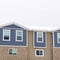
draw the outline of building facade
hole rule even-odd
[[[56,60],[60,60],[60,30],[59,29],[53,32],[53,59]]]
[[[41,30],[38,31],[30,30],[24,27],[16,25],[17,24],[11,24],[4,26],[0,27],[0,60],[59,60],[60,59],[59,55],[60,57],[60,47],[59,49],[60,45],[60,31],[59,30],[55,31],[50,32],[52,31],[39,31]]]

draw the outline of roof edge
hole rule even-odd
[[[14,24],[27,30],[31,30],[30,29],[26,27],[15,22],[10,22],[12,23],[1,24],[0,27],[1,28],[5,26],[11,25]]]

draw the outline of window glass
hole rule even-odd
[[[36,56],[44,56],[44,50],[36,50]]]
[[[3,30],[3,40],[10,40],[10,30]]]
[[[37,42],[43,42],[43,33],[41,32],[37,32]]]
[[[13,49],[9,49],[9,54],[12,55],[16,55],[17,51],[14,47]]]
[[[19,30],[17,30],[16,33],[16,40],[19,41],[23,41],[23,31]]]
[[[37,49],[36,54],[39,55],[39,50],[38,51]]]
[[[57,33],[57,39],[59,43],[60,41],[60,33]]]
[[[9,54],[12,54],[12,49],[9,49]]]

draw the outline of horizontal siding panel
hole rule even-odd
[[[4,27],[4,28],[0,28],[0,45],[15,45],[15,46],[26,46],[27,45],[26,40],[27,40],[27,30],[23,30],[23,29],[19,28],[19,30],[23,30],[23,42],[18,42],[18,41],[16,41],[16,30],[18,30],[18,29],[8,29],[11,30],[11,34],[10,35],[12,36],[10,37],[10,41],[3,41],[3,29],[7,29],[7,28]],[[10,28],[11,26],[6,26]],[[15,28],[17,28],[17,26]],[[14,27],[14,26],[13,26]]]

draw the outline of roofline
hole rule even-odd
[[[48,32],[53,32],[59,30],[58,28],[51,30],[45,29],[47,30],[41,29],[42,30],[38,29],[31,29],[19,24],[20,23],[12,22],[11,23],[1,24],[0,27],[1,28],[8,25],[14,24],[27,30],[32,31],[37,31]]]
[[[10,22],[12,23],[1,24],[0,27],[1,28],[5,26],[7,26],[13,24],[14,24],[27,30],[31,30],[30,29],[17,23],[15,22]]]
[[[52,31],[48,30],[32,30],[34,29],[30,30],[31,31],[36,31],[47,32],[54,32],[56,30],[50,30]]]

